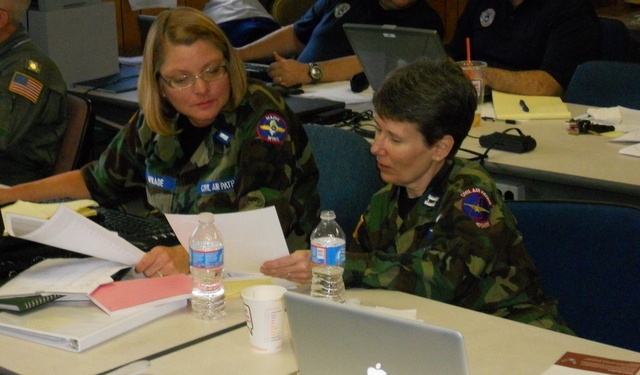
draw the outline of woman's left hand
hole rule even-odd
[[[301,284],[311,284],[311,269],[310,250],[297,250],[292,254],[273,260],[265,262],[262,266],[260,270],[264,275],[286,279]]]

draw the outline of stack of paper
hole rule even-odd
[[[492,93],[492,100],[496,118],[502,120],[548,119],[565,119],[567,120],[571,118],[571,114],[566,104],[562,101],[560,97],[550,96],[537,96],[509,94],[493,90]]]

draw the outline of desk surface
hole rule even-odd
[[[243,319],[242,302],[237,299],[229,301],[225,318],[221,321],[205,322],[193,318],[188,309],[160,319],[85,352],[73,353],[1,335],[0,342],[3,352],[0,366],[24,374],[83,374],[103,372],[140,359],[149,358],[150,366],[145,373],[158,375],[183,373],[200,374],[241,374],[288,375],[297,369],[290,335],[286,330],[283,350],[274,354],[258,354],[249,348],[249,335],[244,326],[176,351],[163,351],[194,339],[235,325]],[[399,292],[379,290],[348,290],[348,298],[360,298],[362,305],[417,310],[417,318],[429,323],[459,330],[464,336],[471,374],[476,375],[540,375],[567,351],[629,361],[640,362],[640,353],[614,347],[472,311]]]

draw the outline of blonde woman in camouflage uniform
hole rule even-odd
[[[20,199],[39,200],[60,197],[91,198],[103,205],[115,205],[134,197],[145,197],[148,203],[161,212],[191,214],[203,211],[219,213],[275,206],[284,233],[291,249],[305,248],[311,231],[317,221],[319,202],[317,190],[318,172],[302,126],[281,96],[262,84],[248,82],[244,68],[225,36],[209,17],[192,8],[178,8],[161,13],[151,29],[146,43],[139,85],[140,115],[117,135],[98,161],[84,167],[80,170],[0,191],[0,204]],[[189,272],[188,253],[181,247],[158,247],[149,251],[135,267],[149,277]]]
[[[67,110],[66,85],[58,68],[53,61],[32,42],[24,26],[19,23],[30,5],[30,0],[0,0],[0,184],[11,185],[39,179],[50,175],[58,155],[61,140],[67,125]]]
[[[345,280],[347,286],[397,290],[550,329],[571,333],[557,313],[555,300],[543,294],[535,267],[524,247],[513,216],[505,205],[493,180],[480,164],[454,157],[470,128],[476,107],[475,89],[453,62],[446,62],[437,65],[422,61],[401,68],[391,74],[374,97],[376,136],[370,151],[377,157],[381,178],[389,184],[374,195],[348,247]],[[302,251],[265,264],[262,271],[268,274],[301,274],[309,268],[308,251]]]

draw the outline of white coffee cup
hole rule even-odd
[[[260,353],[273,353],[278,351],[282,348],[283,334],[284,307],[282,298],[287,288],[275,285],[259,285],[250,287],[244,289],[241,294],[244,304],[244,310],[246,323],[250,334],[250,345],[253,350]]]

